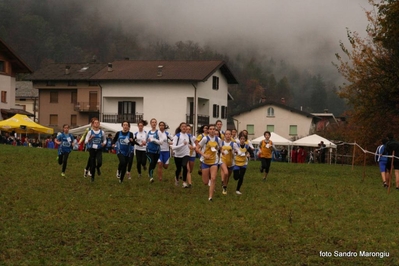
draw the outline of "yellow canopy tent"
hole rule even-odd
[[[13,131],[17,133],[40,133],[53,134],[54,130],[51,128],[45,127],[41,125],[36,123],[28,117],[26,115],[18,114],[17,114],[12,117],[8,119],[0,121],[0,130],[9,132]]]

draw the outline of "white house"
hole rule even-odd
[[[32,73],[32,70],[20,59],[13,50],[9,47],[0,39],[0,93],[1,91],[0,103],[1,115],[0,120],[7,119],[11,117],[17,113],[20,113],[28,115],[33,116],[33,114],[27,112],[16,106],[15,104],[16,76],[19,73]]]
[[[29,113],[33,114],[33,118],[31,119],[38,123],[38,112],[37,114],[38,108],[38,90],[33,88],[33,86],[32,82],[28,81],[16,81],[15,101],[15,105],[19,108]]]
[[[219,60],[207,61],[147,61],[122,60],[113,62],[90,78],[94,81],[97,81],[101,88],[100,103],[100,121],[113,123],[125,120],[132,122],[137,122],[141,119],[149,120],[155,117],[158,121],[165,121],[173,131],[182,121],[193,125],[194,129],[204,124],[214,123],[218,119],[222,120],[224,127],[227,123],[227,111],[228,101],[231,97],[228,92],[228,85],[238,83],[224,61]]]
[[[236,128],[240,131],[245,129],[248,131],[250,139],[258,137],[263,135],[264,131],[276,132],[283,137],[291,140],[295,140],[302,137],[307,136],[314,133],[316,123],[321,119],[311,114],[288,106],[283,103],[281,103],[270,101],[266,101],[253,106],[250,109],[240,113],[234,114],[233,118],[236,123]]]

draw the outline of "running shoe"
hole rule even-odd
[[[150,183],[153,183],[154,181],[154,179],[152,178],[150,178]]]
[[[222,193],[223,195],[227,195],[227,188],[225,188],[223,187]]]
[[[236,191],[237,196],[238,195],[239,195],[243,194],[239,191]]]
[[[184,181],[182,187],[184,188],[188,188],[189,187],[187,183],[185,182]]]
[[[120,178],[120,174],[118,169],[116,172],[116,177],[119,178]]]
[[[209,198],[208,201],[212,202],[213,201],[212,198]]]
[[[63,177],[65,177],[66,176],[64,172],[62,172],[61,175]]]
[[[127,172],[126,174],[129,180],[130,178],[131,180],[131,176],[130,172]]]
[[[88,173],[88,172],[85,168],[84,170],[84,177],[87,177]]]

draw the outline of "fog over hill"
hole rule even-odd
[[[340,51],[339,40],[346,42],[346,28],[364,35],[367,25],[367,21],[364,9],[370,10],[371,6],[367,0],[300,0],[296,1],[286,0],[250,0],[246,1],[232,0],[204,0],[200,1],[190,0],[150,0],[120,0],[116,1],[102,0],[95,5],[87,2],[86,7],[89,11],[98,10],[102,14],[108,14],[102,18],[108,23],[120,22],[125,31],[140,29],[140,38],[143,43],[157,40],[172,43],[179,41],[191,40],[202,45],[208,45],[222,53],[233,55],[238,52],[254,51],[278,61],[283,60],[292,65],[303,68],[315,73],[322,71],[324,75],[331,71],[331,75],[338,76],[331,62],[335,60],[334,54]]]

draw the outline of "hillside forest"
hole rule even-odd
[[[283,97],[287,105],[310,112],[323,112],[327,110],[338,116],[342,115],[346,108],[345,102],[338,95],[337,81],[340,75],[330,75],[331,72],[318,73],[309,69],[294,67],[288,60],[284,61],[264,51],[242,47],[238,53],[226,50],[221,51],[208,45],[202,45],[190,40],[183,40],[171,43],[144,35],[145,29],[140,25],[126,25],[118,19],[110,21],[105,19],[98,9],[92,8],[86,8],[94,1],[16,0],[1,0],[0,5],[0,38],[14,50],[32,69],[36,70],[49,63],[80,63],[94,61],[107,63],[115,60],[127,58],[131,60],[201,60],[218,59],[225,60],[228,66],[234,74],[239,83],[229,88],[231,94],[236,100],[229,102],[229,114],[242,111],[259,102],[263,96],[267,100],[280,101]],[[337,72],[331,62],[326,63],[331,65],[331,70]]]

